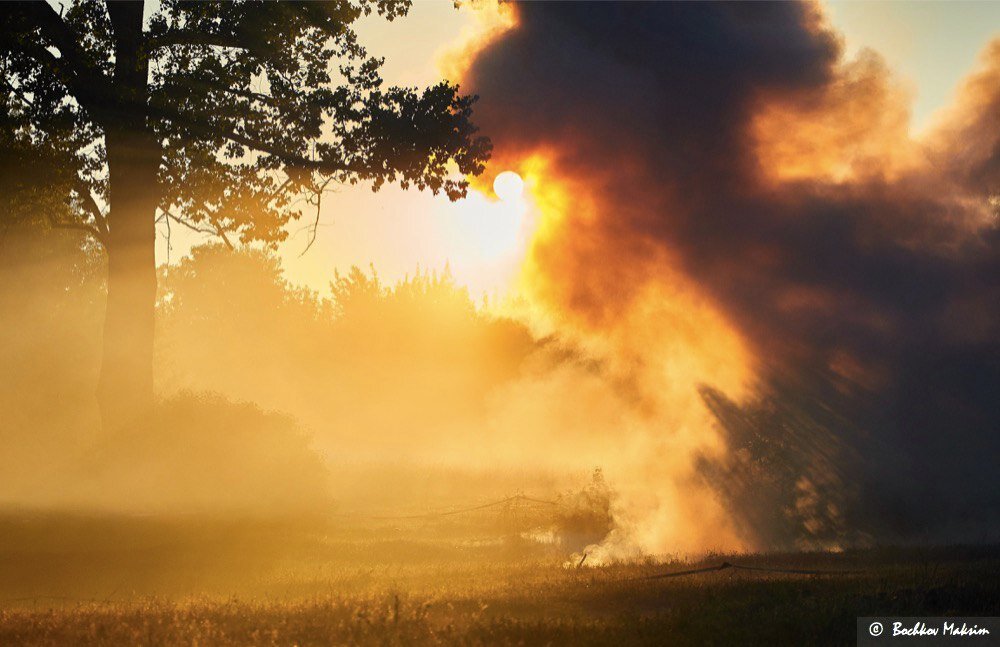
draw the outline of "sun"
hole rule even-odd
[[[510,171],[504,171],[496,176],[493,183],[493,188],[494,192],[499,199],[504,202],[514,202],[522,197],[524,189],[524,180],[516,172]]]

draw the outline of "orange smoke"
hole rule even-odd
[[[920,164],[920,147],[909,136],[911,94],[894,81],[882,58],[867,49],[856,60],[840,65],[832,82],[802,95],[765,99],[754,118],[751,126],[760,168],[767,179],[773,182],[804,180],[844,183],[872,180],[893,181]]]
[[[941,113],[928,138],[929,144],[940,164],[946,163],[950,176],[980,198],[981,202],[976,210],[980,217],[973,223],[974,227],[996,227],[1000,206],[997,201],[1000,196],[1000,87],[1000,39],[995,39],[985,50],[980,58],[979,69],[969,76],[961,86],[953,107]]]
[[[624,252],[603,247],[611,237],[605,230],[614,207],[605,198],[620,169],[598,176],[561,170],[558,159],[566,153],[540,146],[513,151],[508,147],[492,161],[488,173],[473,181],[473,187],[488,195],[495,175],[512,169],[525,180],[531,235],[525,248],[512,308],[541,335],[557,335],[600,366],[598,373],[562,368],[554,373],[541,366],[495,401],[497,425],[571,428],[570,438],[563,432],[542,433],[528,445],[508,446],[511,461],[567,469],[601,465],[620,494],[615,512],[619,528],[602,546],[589,548],[591,565],[636,554],[748,549],[711,491],[700,482],[695,472],[697,457],[725,452],[710,415],[699,397],[698,386],[708,382],[739,400],[750,392],[753,380],[753,356],[743,339],[691,280],[676,268],[676,261],[663,247],[635,240],[629,263],[606,262],[608,256]],[[489,4],[478,31],[442,62],[444,72],[463,76],[470,61],[506,30],[517,27],[511,4],[498,11]],[[569,461],[560,450],[568,445],[575,448]],[[564,400],[574,412],[553,405],[553,400]]]
[[[790,403],[776,408],[774,428],[756,429],[752,414],[733,413],[743,427],[779,449],[786,430],[795,437],[777,459],[809,472],[811,484],[835,491],[851,470],[869,470],[867,465],[808,462],[818,436],[857,445],[837,455],[860,455],[880,432],[898,445],[894,428],[939,423],[928,419],[928,397],[914,398],[911,381],[940,379],[939,363],[969,377],[987,371],[973,359],[996,349],[957,347],[942,314],[982,308],[981,331],[995,330],[996,310],[984,297],[996,289],[985,277],[998,263],[991,238],[979,238],[1000,173],[997,163],[1000,45],[991,49],[989,69],[972,79],[940,139],[914,140],[909,131],[909,94],[873,52],[845,62],[842,43],[813,2],[760,5],[686,4],[557,6],[530,2],[519,6],[516,24],[463,50],[462,79],[481,95],[479,121],[496,146],[490,175],[513,168],[526,179],[533,231],[523,255],[518,288],[536,329],[584,348],[613,397],[622,428],[607,429],[607,407],[577,434],[587,437],[585,460],[599,459],[622,494],[617,512],[619,531],[598,550],[598,559],[645,552],[754,547],[756,528],[729,521],[713,491],[696,477],[700,459],[732,455],[698,392],[701,386],[712,387],[716,403],[765,396],[761,384]],[[564,398],[586,412],[590,402],[569,379],[545,386],[547,398]],[[866,397],[836,399],[832,391],[855,395],[852,384],[880,390],[880,416],[870,415]],[[926,445],[911,444],[915,464],[944,470]],[[892,487],[910,477],[865,473],[892,498]],[[833,375],[850,383],[802,394]],[[886,426],[859,436],[854,420]],[[814,520],[797,529],[810,536],[822,534]],[[819,493],[802,490],[811,510]],[[992,414],[970,418],[972,430]],[[831,398],[842,408],[828,418]],[[987,331],[972,340],[987,344]],[[885,423],[885,410],[900,418]]]
[[[738,401],[752,392],[755,362],[747,343],[698,287],[677,268],[677,259],[662,247],[636,240],[631,251],[609,248],[607,190],[615,175],[601,177],[560,172],[555,152],[540,148],[493,160],[490,173],[477,181],[482,192],[498,171],[515,170],[525,181],[531,233],[523,258],[511,312],[529,322],[538,335],[552,335],[578,349],[600,368],[597,372],[562,368],[554,373],[539,367],[498,399],[501,424],[570,428],[570,433],[544,432],[524,445],[508,447],[510,461],[566,469],[602,466],[620,495],[615,510],[618,528],[604,545],[588,548],[591,563],[651,553],[746,549],[752,547],[734,529],[713,493],[696,477],[697,458],[720,455],[725,449],[697,390],[701,384],[712,384]],[[609,256],[630,253],[629,263],[607,262]],[[571,412],[552,403],[563,400]],[[570,458],[562,450],[572,446]]]
[[[446,79],[457,80],[462,78],[469,63],[481,51],[507,31],[517,27],[517,13],[513,4],[500,2],[496,0],[472,0],[458,3],[460,9],[471,12],[474,19],[473,24],[462,31],[456,43],[449,46],[438,55],[437,66]]]

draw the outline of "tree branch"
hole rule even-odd
[[[172,246],[172,235],[171,220],[168,216],[164,220],[166,225],[167,233],[166,232],[167,255],[167,265],[169,266],[171,258]]]
[[[53,214],[49,213],[48,217],[50,225],[53,229],[70,229],[83,231],[93,236],[101,245],[106,247],[106,237],[94,226],[86,223],[78,222],[65,222],[57,220]]]
[[[233,35],[213,34],[191,29],[172,29],[165,32],[148,36],[146,43],[147,52],[151,52],[159,48],[180,45],[191,45],[214,46],[228,48],[250,50],[248,46]]]
[[[52,73],[71,90],[79,102],[89,111],[101,111],[107,109],[112,97],[113,88],[108,77],[87,63],[89,56],[77,41],[75,35],[52,6],[44,0],[33,0],[15,4],[16,9],[28,22],[31,26],[39,30],[44,40],[57,48],[60,54],[58,58],[39,43],[22,43],[19,47]]]
[[[2,79],[4,84],[27,106],[33,108],[34,104],[25,94],[21,89],[13,85],[7,78],[5,70]]]
[[[318,234],[318,230],[321,214],[321,210],[323,194],[329,184],[333,181],[333,177],[328,177],[322,183],[315,192],[315,205],[316,209],[314,221],[311,227],[311,233],[310,238],[304,250],[300,253],[300,257],[304,256],[311,248],[315,242]],[[311,203],[314,201],[310,199],[309,202]]]
[[[179,91],[184,98],[192,94],[192,87],[209,92],[221,92],[251,101],[255,101],[270,107],[280,107],[280,101],[273,96],[236,87],[232,87],[203,79],[185,78],[181,87],[161,86],[156,90],[164,96],[169,97],[171,91]]]
[[[209,235],[218,236],[229,249],[233,250],[234,246],[228,238],[225,232],[213,218],[214,229],[208,229],[200,227],[176,215],[168,209],[163,209],[161,206],[162,216],[155,221],[159,222],[164,217],[177,223],[195,232]]]
[[[271,194],[267,196],[266,204],[268,205],[282,193],[287,187],[293,183],[292,177],[286,177],[285,181],[274,190]]]
[[[223,92],[252,101],[258,101],[268,106],[275,107],[280,107],[280,103],[275,97],[261,93],[234,88],[212,83],[201,83],[200,85],[209,89]]]
[[[228,249],[233,250],[234,246],[226,234],[225,230],[222,226],[218,219],[213,216],[210,216],[210,219],[216,230],[217,235],[220,237]]]
[[[210,140],[221,135],[226,139],[244,146],[254,151],[271,155],[282,161],[287,166],[318,171],[330,174],[353,170],[345,163],[328,160],[316,160],[308,158],[300,154],[282,150],[267,143],[243,134],[230,130],[221,128],[217,125],[210,125],[185,116],[176,110],[166,106],[161,101],[151,101],[150,108],[151,116],[169,121],[187,128],[192,132]]]
[[[83,182],[78,180],[74,188],[77,193],[83,202],[83,205],[94,220],[94,226],[106,236],[109,232],[107,219],[94,198],[89,188]]]

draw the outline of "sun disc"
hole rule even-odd
[[[494,192],[501,201],[508,202],[515,201],[522,196],[524,189],[524,181],[518,174],[512,171],[504,171],[496,176],[493,185]]]

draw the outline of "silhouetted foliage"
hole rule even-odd
[[[375,12],[392,21],[408,12],[408,0],[336,0],[328,2],[237,2],[207,3],[163,0],[146,19],[144,2],[76,1],[60,12],[43,0],[0,4],[0,66],[3,76],[0,163],[3,173],[4,219],[34,208],[48,213],[52,225],[86,230],[109,251],[109,293],[100,397],[107,424],[116,425],[148,408],[152,395],[151,367],[155,281],[153,262],[154,219],[218,235],[231,247],[233,238],[272,244],[285,237],[284,224],[302,214],[292,198],[304,194],[318,211],[321,194],[332,183],[369,182],[376,191],[386,182],[443,192],[453,200],[466,195],[465,175],[481,173],[491,147],[470,122],[473,99],[445,81],[426,90],[383,86],[379,59],[369,56],[350,27],[357,19]],[[37,190],[44,177],[46,192]]]
[[[143,2],[124,7],[91,0],[71,3],[61,15],[45,1],[5,3],[0,31],[0,59],[5,77],[2,91],[4,158],[5,182],[39,183],[62,179],[79,224],[90,224],[96,237],[109,233],[101,206],[110,202],[106,132],[130,127],[150,134],[147,144],[158,182],[143,188],[158,199],[154,205],[195,227],[234,234],[244,241],[284,239],[283,223],[302,214],[289,204],[297,189],[315,189],[328,182],[371,181],[376,189],[388,182],[446,192],[452,199],[465,195],[466,180],[448,175],[450,163],[464,175],[481,171],[490,147],[468,120],[474,98],[459,96],[456,87],[445,82],[421,92],[412,88],[382,87],[380,63],[359,44],[351,24],[374,11],[391,20],[407,14],[408,0],[309,2],[259,2],[194,3],[175,0],[161,2],[145,25],[142,20]],[[134,78],[128,64],[149,70],[148,80]],[[33,164],[14,167],[31,150]]]

